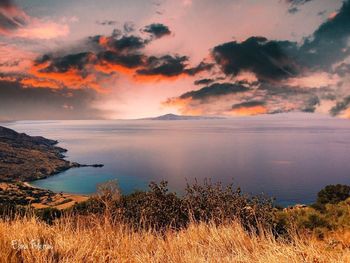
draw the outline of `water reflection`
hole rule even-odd
[[[180,191],[189,180],[209,178],[226,183],[233,181],[238,184],[247,192],[259,193],[264,192],[277,198],[280,203],[313,202],[316,192],[326,184],[335,183],[350,183],[350,164],[348,160],[350,155],[350,121],[308,114],[303,115],[285,114],[280,115],[221,120],[173,121],[80,121],[18,122],[7,125],[11,128],[34,135],[39,135],[60,140],[60,146],[69,148],[68,159],[82,163],[104,163],[105,167],[98,169],[90,168],[72,169],[56,176],[35,183],[39,186],[57,191],[63,191],[79,193],[91,193],[95,191],[97,183],[117,178],[124,193],[147,187],[149,181],[159,181],[166,178],[173,190]]]

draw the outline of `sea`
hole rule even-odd
[[[116,181],[124,195],[137,190],[147,190],[150,182],[168,181],[170,191],[183,195],[186,184],[196,182],[201,183],[205,180],[209,180],[227,185],[231,183],[240,188],[246,193],[254,195],[261,194],[275,198],[277,204],[284,206],[300,203],[309,204],[315,201],[318,190],[329,184],[350,184],[350,120],[330,117],[325,115],[288,113],[282,114],[220,119],[176,120],[63,120],[41,121],[18,121],[5,124],[6,127],[35,136],[42,136],[60,141],[58,146],[68,149],[66,156],[68,160],[84,164],[105,164],[102,168],[87,167],[70,169],[48,178],[32,182],[34,186],[48,189],[58,192],[66,192],[80,194],[95,194],[98,185],[111,180]]]

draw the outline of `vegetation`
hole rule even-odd
[[[273,223],[272,200],[261,196],[255,196],[251,197],[243,194],[239,188],[235,189],[232,184],[224,188],[220,183],[213,183],[209,180],[205,180],[203,185],[198,184],[197,182],[192,185],[187,185],[184,195],[180,197],[173,193],[169,192],[167,185],[164,181],[159,184],[153,183],[149,185],[149,191],[141,192],[141,191],[125,196],[120,195],[118,188],[113,181],[101,186],[97,195],[86,202],[78,204],[72,208],[75,214],[100,214],[109,213],[114,219],[131,225],[136,229],[140,228],[160,230],[169,229],[179,229],[188,226],[191,221],[197,223],[201,222],[219,224],[225,223],[234,220],[240,221],[246,229],[257,231],[260,226],[271,227]]]
[[[346,185],[336,184],[338,185],[329,185],[327,186],[318,193],[316,202],[313,206],[317,209],[320,210],[324,209],[327,204],[336,204],[349,198],[350,198],[350,186]]]
[[[63,211],[48,208],[44,209],[29,210],[22,206],[10,206],[2,210],[0,224],[0,258],[6,262],[314,262],[350,262],[350,199],[344,193],[345,186],[325,187],[317,196],[332,196],[328,199],[322,198],[322,208],[317,205],[319,198],[314,206],[279,209],[273,206],[272,200],[262,196],[249,196],[242,193],[239,188],[235,188],[231,185],[225,187],[207,180],[202,184],[187,185],[183,195],[179,196],[169,191],[166,181],[159,184],[151,183],[148,191],[134,193],[130,195],[121,195],[115,182],[109,182],[99,186],[97,194],[88,200]]]
[[[168,230],[162,233],[144,230],[134,231],[128,225],[120,224],[114,225],[106,214],[102,216],[70,217],[63,218],[57,221],[52,225],[48,225],[33,218],[27,218],[0,222],[0,257],[3,262],[49,263],[54,262],[122,262],[159,263],[168,262],[172,263],[191,262],[237,262],[248,263],[252,262],[269,263],[298,262],[315,263],[338,263],[349,262],[350,258],[348,242],[350,233],[339,232],[323,241],[318,240],[310,236],[292,235],[290,240],[276,239],[269,232],[257,234],[247,233],[238,222],[234,221],[229,224],[219,225],[207,223],[192,223],[187,227],[178,231]],[[26,245],[29,249],[21,249]]]

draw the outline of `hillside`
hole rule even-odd
[[[78,164],[70,162],[64,159],[64,154],[67,150],[56,146],[57,141],[48,139],[41,137],[33,137],[22,133],[18,133],[10,129],[0,126],[0,182],[27,181],[44,178],[48,176],[67,169],[78,166]]]
[[[0,205],[18,205],[25,206],[29,205],[36,208],[56,207],[62,209],[70,206],[78,202],[86,200],[88,197],[61,193],[59,194],[43,189],[34,188],[23,182],[42,179],[73,167],[80,167],[81,165],[64,159],[64,154],[67,150],[57,146],[57,141],[38,136],[30,136],[26,134],[17,132],[7,128],[0,126]]]

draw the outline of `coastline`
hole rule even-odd
[[[26,182],[22,182],[24,186],[30,187],[36,189],[48,191],[51,191],[56,194],[61,194],[75,196],[87,197],[88,198],[92,196],[92,193],[91,195],[87,194],[82,194],[66,192],[63,191],[57,192],[51,190],[46,188],[42,188],[34,185],[27,181]]]
[[[33,185],[29,182],[22,182],[23,185],[30,188],[39,190],[52,192],[54,194],[52,198],[51,202],[45,203],[46,202],[35,203],[31,203],[31,206],[37,209],[46,208],[55,208],[61,210],[68,208],[78,203],[83,202],[89,199],[91,197],[88,195],[78,194],[63,192],[54,192],[48,189],[38,187]]]
[[[90,197],[87,195],[61,192],[57,193],[50,190],[34,186],[31,182],[35,180],[48,178],[68,169],[91,166],[92,167],[102,167],[102,164],[86,165],[73,162],[65,159],[65,154],[67,150],[58,146],[58,141],[45,138],[41,136],[30,136],[24,133],[19,133],[6,127],[0,126],[0,161],[0,166],[2,173],[0,176],[0,197],[4,203],[15,205],[31,206],[35,208],[50,208],[65,209],[77,203],[85,201]]]

